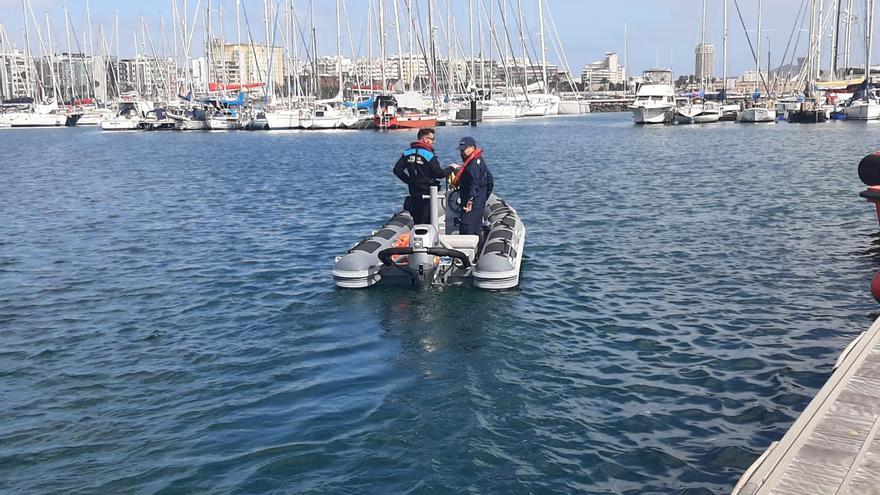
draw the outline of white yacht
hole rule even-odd
[[[308,129],[334,129],[342,126],[342,121],[344,116],[342,111],[331,105],[324,103],[320,103],[309,109],[305,109],[300,121],[303,128]]]
[[[738,120],[740,122],[746,123],[753,122],[776,122],[776,110],[774,106],[768,103],[766,106],[756,106],[744,109],[740,112]]]
[[[653,124],[672,123],[675,111],[675,96],[672,84],[672,74],[670,70],[664,69],[650,69],[643,73],[644,81],[637,91],[635,100],[631,108],[633,112],[633,116],[635,124]]]
[[[521,112],[520,107],[517,103],[511,100],[501,99],[491,99],[483,101],[483,112],[482,116],[483,120],[512,120],[517,118]]]
[[[129,131],[139,129],[145,114],[153,109],[152,103],[141,100],[135,101],[123,101],[119,103],[118,111],[115,116],[101,120],[100,125],[101,129],[105,131]]]
[[[264,112],[270,130],[298,129],[301,128],[301,110],[298,108],[292,108],[288,109],[282,109]]]
[[[68,118],[55,104],[35,104],[31,98],[25,98],[21,100],[21,104],[17,103],[3,105],[4,109],[0,109],[0,127],[13,128],[37,127],[41,128],[52,127],[63,127],[66,125]]]
[[[856,100],[855,97],[848,106],[843,107],[843,111],[846,116],[847,120],[875,120],[880,119],[880,102],[875,95],[869,95],[868,97]]]
[[[77,122],[77,126],[99,126],[102,120],[114,118],[114,114],[113,110],[106,108],[93,108],[85,111]]]
[[[208,118],[208,125],[211,130],[221,130],[225,131],[230,130],[239,130],[243,128],[239,113],[237,110],[230,108],[221,108]]]
[[[716,122],[720,121],[721,113],[720,107],[702,102],[693,102],[675,109],[675,121],[679,124],[696,124]]]
[[[561,115],[574,115],[591,113],[590,104],[587,100],[576,97],[574,98],[562,98],[559,103],[559,108],[558,113]]]

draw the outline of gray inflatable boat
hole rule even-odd
[[[477,235],[461,235],[452,219],[459,217],[458,190],[447,191],[442,197],[435,186],[431,190],[431,224],[413,225],[413,219],[407,211],[397,213],[377,231],[351,248],[346,255],[336,257],[333,273],[335,284],[342,288],[366,288],[381,283],[397,283],[422,287],[452,284],[469,284],[482,289],[508,289],[518,286],[526,231],[524,224],[513,208],[494,194],[490,196],[483,214],[485,239],[481,245]]]

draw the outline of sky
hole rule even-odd
[[[562,59],[550,39],[557,33],[571,69],[577,78],[585,64],[601,59],[605,52],[618,52],[622,63],[626,59],[630,75],[658,65],[672,68],[676,76],[694,73],[694,49],[701,39],[702,0],[545,0],[545,34],[548,63],[557,63]],[[103,25],[108,45],[115,54],[114,17],[118,10],[120,30],[119,50],[122,57],[135,54],[134,30],[140,30],[140,16],[145,18],[156,52],[161,55],[162,18],[166,25],[167,54],[172,54],[172,0],[88,0],[96,46],[98,25]],[[755,65],[743,26],[743,21],[754,45],[756,38],[759,0],[705,0],[707,11],[705,41],[716,46],[715,73],[720,76],[722,69],[723,5],[728,2],[728,75],[738,75]],[[517,54],[521,53],[514,12],[517,2],[521,2],[529,42],[539,53],[538,0],[435,0],[435,24],[447,25],[447,11],[452,18],[463,55],[469,55],[468,5],[471,1],[476,15],[482,4],[484,24],[491,2],[497,28],[502,29],[499,4],[506,4],[511,41]],[[804,56],[809,22],[796,21],[800,9],[809,5],[809,0],[762,0],[762,66],[766,66],[768,48],[772,67],[780,66],[788,45],[787,64],[793,53]],[[0,0],[0,21],[11,43],[20,48],[23,44],[23,1],[30,4],[45,38],[45,12],[49,14],[55,51],[67,51],[64,23],[64,0]],[[353,50],[362,57],[367,55],[367,3],[378,4],[378,0],[342,0],[348,15],[343,16],[343,54],[350,57]],[[319,55],[336,55],[336,0],[313,0]],[[855,21],[851,54],[852,65],[864,65],[864,36],[865,0],[852,0]],[[237,0],[212,0],[214,32],[219,33],[218,7],[222,5],[224,16],[224,37],[227,42],[237,41],[235,16]],[[192,56],[202,55],[203,23],[206,0],[176,0],[180,12],[186,2],[190,26],[199,1],[198,22],[193,34]],[[255,42],[265,41],[263,0],[239,0],[246,12]],[[86,30],[86,0],[67,0],[72,27],[83,46]],[[387,54],[397,52],[392,5],[398,2],[401,18],[405,17],[407,0],[384,0],[387,8]],[[291,0],[302,24],[308,23],[310,3],[306,0]],[[829,65],[831,29],[830,23],[825,31],[824,66]],[[422,15],[423,26],[429,0],[411,0]],[[441,29],[437,29],[438,49],[445,51],[446,41]],[[37,47],[33,20],[28,15],[32,47]],[[484,52],[488,52],[489,39],[488,30],[484,29]],[[829,11],[835,0],[819,0]],[[289,0],[268,0],[271,5],[283,5]],[[378,41],[373,41],[374,53],[378,53]],[[242,32],[247,33],[242,13]],[[473,25],[476,46],[477,24]],[[403,33],[404,52],[408,41]]]

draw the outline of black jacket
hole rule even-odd
[[[479,156],[472,161],[465,169],[459,181],[460,195],[461,204],[464,205],[469,201],[473,201],[474,205],[483,206],[492,192],[494,187],[494,180],[492,175],[487,166],[483,157]]]
[[[394,174],[402,181],[408,185],[411,192],[427,192],[432,185],[439,185],[439,179],[446,177],[453,171],[452,167],[442,167],[432,150],[421,143],[417,142],[411,144],[410,148],[406,150],[396,163],[393,170]]]

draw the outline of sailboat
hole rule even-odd
[[[765,100],[764,102],[756,101],[753,106],[743,109],[739,116],[739,122],[745,123],[772,122],[776,122],[776,113],[775,109],[771,103]],[[757,48],[755,56],[756,64],[756,81],[755,94],[759,96],[759,85],[762,78],[760,61],[761,51],[761,21],[762,9],[761,0],[758,1],[758,25],[756,33],[757,41]],[[769,54],[768,56],[768,70],[769,68]],[[769,69],[767,75],[769,76]]]
[[[804,92],[803,99],[791,105],[785,105],[785,118],[791,123],[814,123],[827,122],[828,114],[817,99],[817,91],[815,82],[818,78],[818,62],[815,54],[818,50],[821,30],[818,25],[817,17],[816,0],[811,0],[810,11],[809,43],[806,63],[802,69],[801,75],[804,79]]]
[[[243,124],[241,111],[246,99],[246,92],[240,91],[237,98],[233,100],[219,100],[216,104],[215,110],[208,119],[208,125],[211,130],[238,130],[243,128]]]
[[[686,105],[676,108],[675,115],[675,121],[679,124],[692,124],[718,122],[721,116],[721,111],[718,106],[707,103],[704,98],[706,77],[705,72],[705,60],[704,55],[701,55],[700,75],[700,87],[699,100],[693,99]],[[701,41],[700,48],[701,52],[705,50],[706,0],[703,0]]]
[[[0,127],[16,128],[33,127],[49,128],[58,127],[63,127],[67,124],[68,117],[59,111],[57,105],[51,104],[44,105],[35,103],[32,98],[20,98],[4,101],[0,107]]]
[[[878,101],[876,92],[872,90],[870,82],[871,70],[872,37],[873,25],[873,0],[867,0],[866,37],[866,52],[865,75],[863,86],[860,95],[854,96],[849,105],[844,107],[843,111],[848,120],[875,120],[880,119],[880,101]],[[855,96],[861,96],[859,99]]]
[[[99,125],[103,131],[128,131],[140,129],[142,121],[147,113],[153,109],[153,103],[141,98],[138,92],[132,91],[132,92],[121,93],[116,114],[112,117],[102,120]]]

